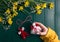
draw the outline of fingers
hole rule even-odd
[[[46,27],[42,24],[43,23],[38,22],[34,22],[34,23],[39,24],[41,28],[48,28]]]
[[[45,28],[42,33],[40,30],[40,35],[46,35],[48,30],[49,29]]]
[[[47,28],[46,31],[41,32],[40,30],[40,32],[36,32],[37,35],[46,35],[47,33]]]
[[[46,35],[48,30],[47,27],[45,27],[42,23],[36,22],[33,23],[39,24],[42,30],[43,31],[37,32],[35,33],[38,35]]]

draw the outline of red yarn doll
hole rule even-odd
[[[25,28],[23,26],[22,28],[18,28],[19,31],[18,34],[21,35],[22,38],[25,39],[27,39],[25,38],[29,35],[25,30],[24,32]]]
[[[39,24],[35,23],[33,23],[31,27],[31,34],[36,34],[37,33],[38,35],[41,30],[41,28]]]

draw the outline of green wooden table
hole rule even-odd
[[[46,8],[46,9],[44,9],[41,15],[37,15],[37,14],[30,14],[32,16],[32,22],[29,21],[28,22],[26,22],[22,26],[25,27],[25,30],[29,33],[30,33],[30,26],[33,22],[40,22],[43,23],[46,26],[48,27],[48,26],[55,30],[59,36],[60,38],[60,32],[59,31],[60,24],[59,23],[60,23],[59,19],[60,20],[59,18],[60,16],[59,16],[59,12],[58,12],[60,9],[59,9],[60,7],[59,7],[59,2],[60,2],[60,0],[57,0],[55,4],[56,4],[56,6],[55,9],[50,10]],[[40,39],[40,36],[37,35],[32,35],[32,34],[30,34],[31,35],[26,38],[24,41],[21,37],[22,37],[17,34],[18,31],[18,28],[19,26],[16,24],[17,19],[23,20],[23,22],[27,16],[30,16],[27,13],[26,14],[22,12],[18,12],[20,14],[12,20],[14,21],[13,25],[10,28],[9,30],[6,31],[6,30],[3,29],[2,26],[0,26],[0,42],[44,42]],[[2,5],[0,6],[0,10],[3,10],[4,11],[4,10],[2,9],[3,7],[6,8],[3,6],[3,3],[1,3]],[[55,2],[54,0],[52,1],[52,0],[49,0],[50,2]],[[55,12],[56,12],[56,15],[55,15]],[[46,0],[47,2],[48,0]],[[57,8],[58,6],[59,8]],[[57,4],[58,4],[58,5]],[[1,7],[2,7],[2,8]],[[28,9],[27,10],[28,10]],[[55,10],[56,9],[56,10]],[[2,11],[1,11],[2,12]]]

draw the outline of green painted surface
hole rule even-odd
[[[60,0],[56,0],[55,3],[56,4],[55,7],[56,5],[55,10],[55,26],[56,28],[55,29],[59,37],[60,40]]]
[[[9,30],[6,31],[6,30],[3,29],[2,26],[0,26],[0,42],[44,42],[41,40],[38,35],[32,35],[30,34],[30,36],[27,37],[24,41],[17,33],[19,31],[17,30],[18,29],[18,25],[16,24],[16,21],[17,19],[23,20],[23,22],[27,16],[29,16],[29,14],[28,14],[27,13],[25,14],[25,13],[19,12],[19,15],[12,20],[14,21],[13,25],[11,27]],[[36,14],[30,14],[32,16],[32,22],[40,22],[43,23],[45,26],[48,26],[55,30],[59,36],[60,38],[60,32],[59,31],[60,24],[59,24],[60,23],[59,20],[60,20],[60,18],[59,18],[60,16],[59,16],[59,10],[60,10],[59,4],[60,0],[56,1],[55,5],[56,4],[56,6],[55,9],[52,9],[52,10],[47,9],[47,8],[44,10],[43,11],[41,15],[36,15]],[[25,29],[27,32],[30,33],[30,25],[31,25],[31,22],[30,21],[29,22],[25,22],[22,26],[24,26],[25,27]],[[1,6],[0,6],[0,12],[1,12],[0,14],[3,13],[5,10],[4,9],[7,9],[6,3],[5,5],[3,5],[4,3],[1,3],[1,2],[0,3],[1,3]],[[54,0],[53,1],[52,0],[49,0],[49,1],[55,2]],[[29,9],[27,9],[28,11]],[[48,1],[48,0],[45,0]],[[5,8],[3,9],[3,8]],[[55,13],[57,13],[55,14]],[[58,4],[58,5],[57,4]],[[57,8],[58,7],[58,8]],[[55,10],[56,9],[56,10]],[[2,10],[2,11],[1,11]]]

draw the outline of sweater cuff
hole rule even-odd
[[[48,26],[48,31],[46,35],[40,36],[41,39],[45,39],[47,38],[50,39],[48,38],[54,39],[50,36],[53,36],[54,38],[55,34],[54,36],[55,32],[49,27]],[[53,35],[53,33],[54,33],[54,34]]]

